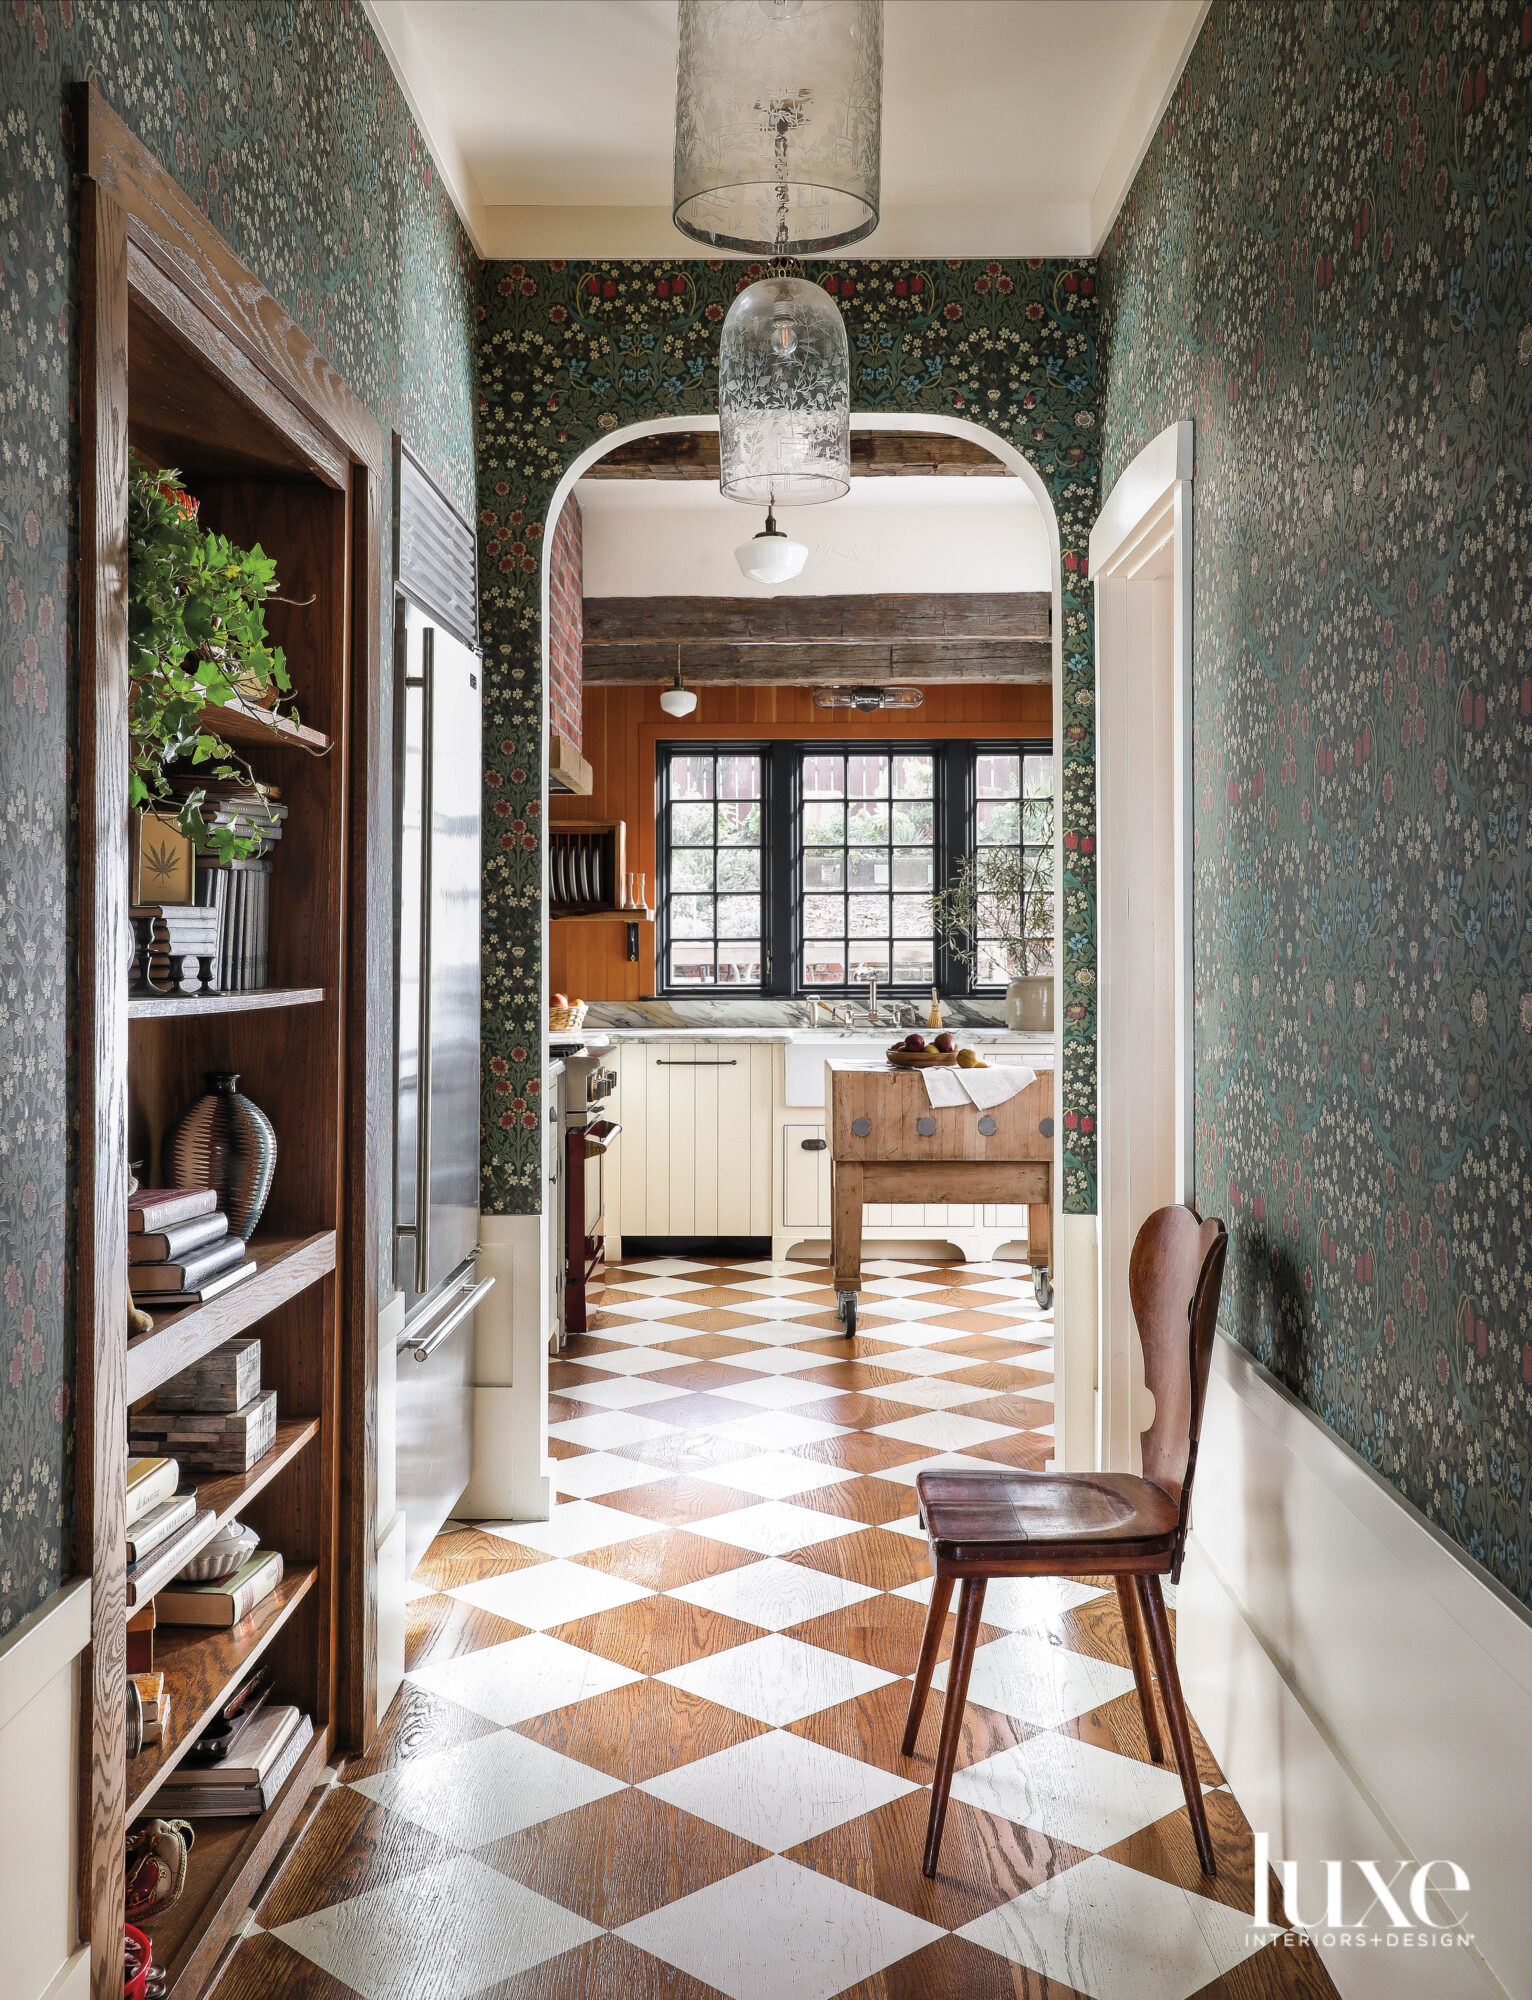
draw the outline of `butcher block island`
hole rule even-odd
[[[935,1202],[1024,1204],[1027,1208],[1029,1256],[1039,1303],[1051,1302],[1051,1219],[1053,1184],[1053,1073],[1040,1071],[1016,1093],[985,1108],[972,1101],[933,1103],[925,1074],[887,1062],[877,1067],[832,1056],[828,1060],[833,1273],[838,1312],[848,1337],[855,1335],[865,1204]]]

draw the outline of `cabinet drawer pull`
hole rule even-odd
[[[823,1138],[811,1138],[800,1141],[802,1150],[813,1152],[819,1152],[827,1149],[827,1140]]]
[[[737,1059],[732,1058],[719,1060],[709,1059],[670,1059],[658,1058],[655,1066],[707,1067],[727,1067],[737,1066]]]

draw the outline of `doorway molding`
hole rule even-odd
[[[1192,646],[1194,425],[1187,419],[1165,428],[1126,468],[1107,497],[1089,541],[1095,595],[1098,903],[1099,1331],[1096,1364],[1095,1463],[1104,1470],[1138,1471],[1140,1437],[1154,1415],[1128,1292],[1128,1258],[1139,1225],[1159,1205],[1191,1201],[1193,1189],[1192,1109]]]

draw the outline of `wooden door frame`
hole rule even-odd
[[[334,1726],[341,1742],[363,1744],[376,1724],[376,1569],[373,1553],[377,1483],[378,1148],[386,1097],[378,1023],[388,988],[388,910],[379,858],[387,852],[379,666],[384,450],[379,422],[89,83],[76,91],[81,184],[79,832],[79,1216],[76,1241],[76,1569],[92,1577],[91,1644],[82,1672],[79,1930],[90,1946],[92,1993],[102,2000],[121,1995],[123,1966],[125,1581],[127,1018],[127,708],[128,317],[134,252],[152,265],[160,299],[179,297],[216,339],[216,364],[239,395],[268,418],[279,403],[293,410],[311,435],[316,470],[332,484],[339,465],[351,502],[349,829],[341,885],[346,920],[341,1072],[345,1092],[338,1281],[343,1289],[338,1455],[340,1480]]]
[[[1160,432],[1126,468],[1103,505],[1090,539],[1090,562],[1096,601],[1096,663],[1098,915],[1099,1324],[1095,1464],[1105,1470],[1137,1471],[1140,1435],[1154,1416],[1128,1293],[1128,1265],[1134,1232],[1155,1206],[1192,1200],[1192,756],[1193,423],[1185,419]],[[1144,1005],[1143,940],[1169,943],[1157,971],[1169,990]],[[1170,837],[1169,869],[1155,869],[1155,830]],[[1167,740],[1152,748],[1146,772],[1140,760],[1145,737],[1157,725]]]

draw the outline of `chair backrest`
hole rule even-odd
[[[1155,1418],[1141,1438],[1143,1475],[1176,1503],[1179,1514],[1174,1571],[1178,1575],[1188,1526],[1192,1485],[1228,1244],[1222,1219],[1201,1220],[1191,1208],[1174,1204],[1153,1212],[1140,1228],[1131,1253],[1129,1279],[1131,1301],[1142,1344],[1146,1382],[1156,1401]]]

